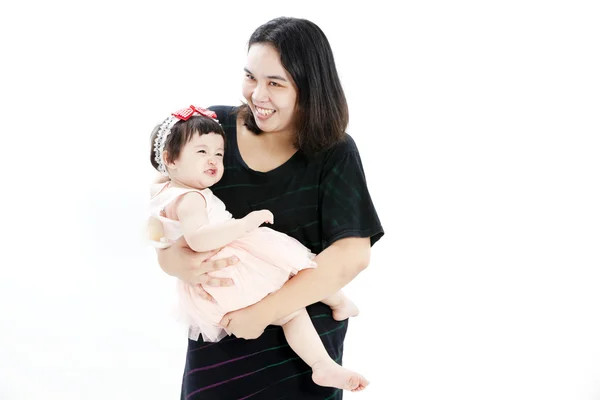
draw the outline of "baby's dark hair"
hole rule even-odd
[[[181,120],[176,123],[171,130],[171,132],[167,137],[164,149],[167,153],[167,161],[170,162],[177,160],[183,147],[197,134],[201,135],[206,134],[213,133],[221,135],[226,143],[225,134],[220,124],[215,120],[211,118],[203,116],[192,116],[186,121]],[[161,124],[159,124],[153,130],[151,135],[150,160],[153,167],[158,170],[158,164],[155,159],[154,144],[156,138]]]

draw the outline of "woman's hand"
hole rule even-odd
[[[210,273],[224,268],[234,264],[238,261],[236,257],[232,257],[214,260],[210,260],[211,257],[218,253],[220,249],[199,253],[190,249],[183,237],[182,237],[168,248],[161,250],[157,250],[158,260],[159,264],[165,273],[178,278],[189,284],[194,286],[199,295],[205,300],[214,301],[211,295],[204,290],[201,285],[216,286],[229,286],[233,284],[233,280],[226,278],[219,278],[211,276]]]
[[[220,322],[220,326],[224,328],[229,332],[235,335],[236,337],[246,339],[255,339],[261,336],[268,325],[272,323],[267,316],[258,309],[255,304],[239,310],[233,311],[225,315]]]

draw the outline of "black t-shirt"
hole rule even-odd
[[[240,218],[255,210],[268,209],[274,214],[274,224],[269,227],[294,237],[317,254],[337,240],[348,237],[370,237],[373,245],[384,233],[369,194],[359,153],[352,138],[346,134],[346,140],[335,147],[310,158],[298,152],[282,165],[268,173],[251,170],[242,159],[237,146],[236,107],[216,106],[212,107],[225,131],[227,139],[224,161],[225,171],[222,179],[210,189],[223,201],[234,218]],[[317,386],[312,382],[310,369],[288,346],[281,327],[269,326],[258,339],[248,341],[230,336],[215,344],[189,340],[182,394],[182,398],[193,400],[200,399],[220,400],[249,399],[330,400],[342,398],[342,390]],[[330,356],[341,364],[343,347],[348,321],[339,322],[332,319],[331,310],[321,302],[306,308]]]

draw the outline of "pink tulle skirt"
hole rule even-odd
[[[216,303],[202,299],[189,284],[178,281],[178,293],[181,312],[186,323],[197,328],[205,341],[216,342],[229,334],[218,325],[222,318],[226,313],[252,305],[283,286],[288,279],[302,269],[315,268],[314,255],[296,239],[269,228],[261,227],[234,241],[221,250],[213,259],[235,256],[239,259],[238,263],[209,274],[215,277],[232,279],[235,285],[224,287],[214,287],[203,285],[204,289],[214,297]]]

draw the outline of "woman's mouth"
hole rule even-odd
[[[255,105],[256,116],[260,119],[264,120],[267,119],[276,112],[275,110],[271,109],[262,108]]]

